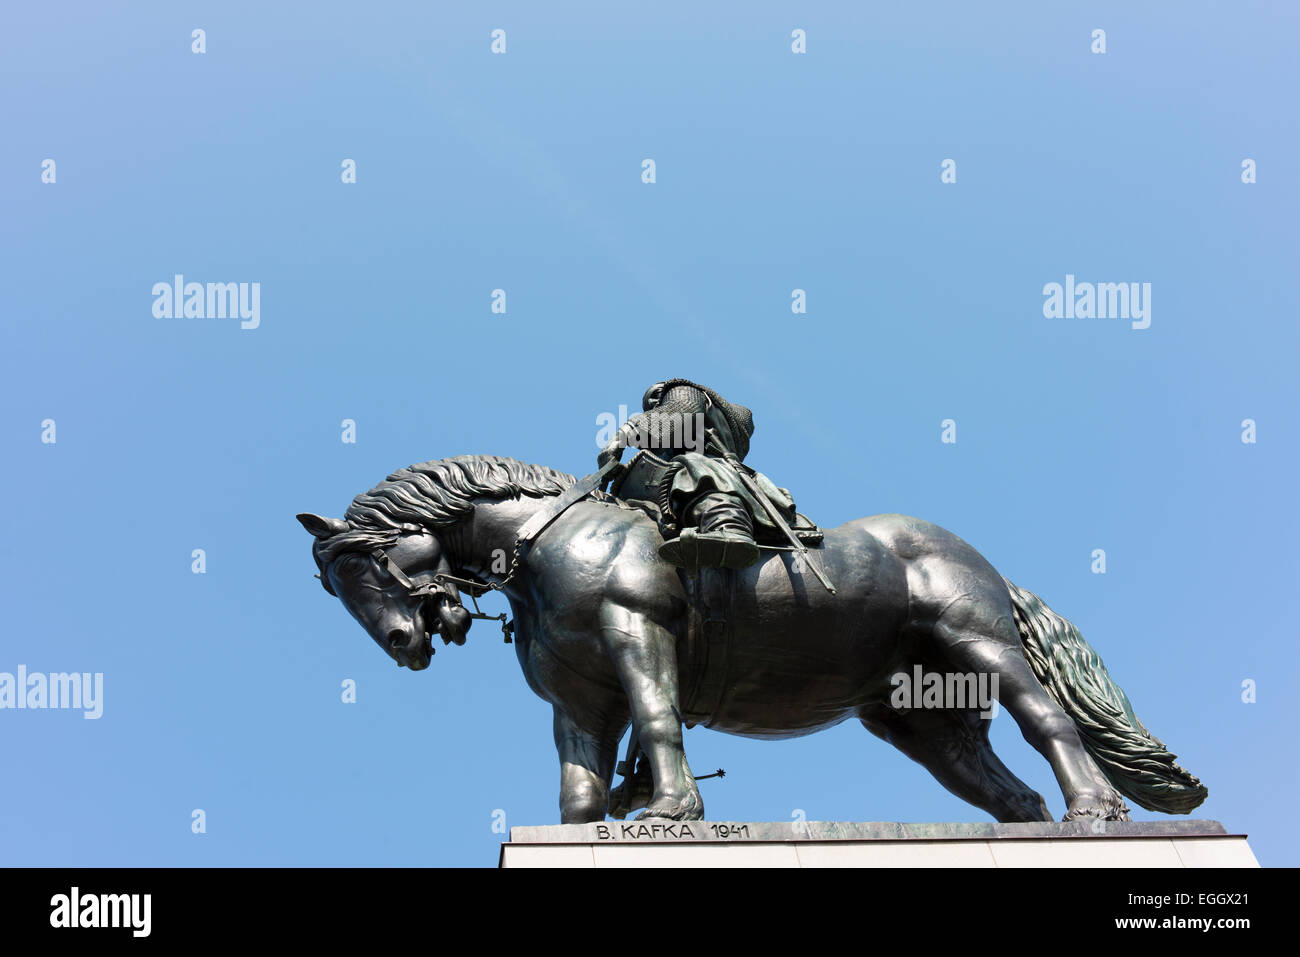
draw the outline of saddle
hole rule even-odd
[[[646,450],[640,450],[611,485],[609,493],[631,505],[640,508],[656,520],[665,538],[673,537],[680,532],[679,518],[673,511],[670,496],[674,477],[679,465],[661,458]],[[788,510],[782,511],[782,517],[802,544],[812,547],[822,543],[824,535],[818,526],[801,513],[794,510],[792,501]],[[791,546],[780,533],[773,534],[766,523],[755,522],[756,541],[760,548],[787,550]],[[773,503],[779,508],[786,503]]]

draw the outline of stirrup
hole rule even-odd
[[[759,560],[760,550],[753,540],[745,537],[721,533],[702,533],[690,528],[683,530],[678,537],[665,542],[658,549],[659,556],[674,565],[693,571],[701,567],[741,569],[751,566]]]

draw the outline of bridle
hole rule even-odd
[[[376,548],[370,554],[371,561],[404,588],[409,598],[422,598],[439,595],[455,606],[464,608],[456,589],[463,589],[470,595],[475,611],[466,613],[472,619],[500,621],[505,643],[511,643],[515,623],[507,620],[507,614],[491,615],[482,612],[477,604],[475,592],[483,593],[490,590],[501,590],[517,568],[517,559],[506,579],[499,583],[475,582],[445,574],[435,574],[429,582],[417,586],[382,548]]]

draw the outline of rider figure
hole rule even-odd
[[[711,389],[684,379],[672,379],[652,385],[643,396],[643,412],[630,417],[597,458],[599,466],[621,458],[623,448],[630,445],[671,461],[674,469],[669,500],[681,532],[661,545],[658,554],[671,563],[691,570],[699,567],[746,568],[760,558],[755,539],[755,520],[767,521],[766,511],[747,491],[735,471],[748,452],[754,428],[750,409],[728,402]]]

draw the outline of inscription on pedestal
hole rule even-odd
[[[596,841],[662,841],[711,839],[720,840],[741,840],[752,839],[749,823],[704,822],[686,823],[649,821],[614,824],[593,824]]]

